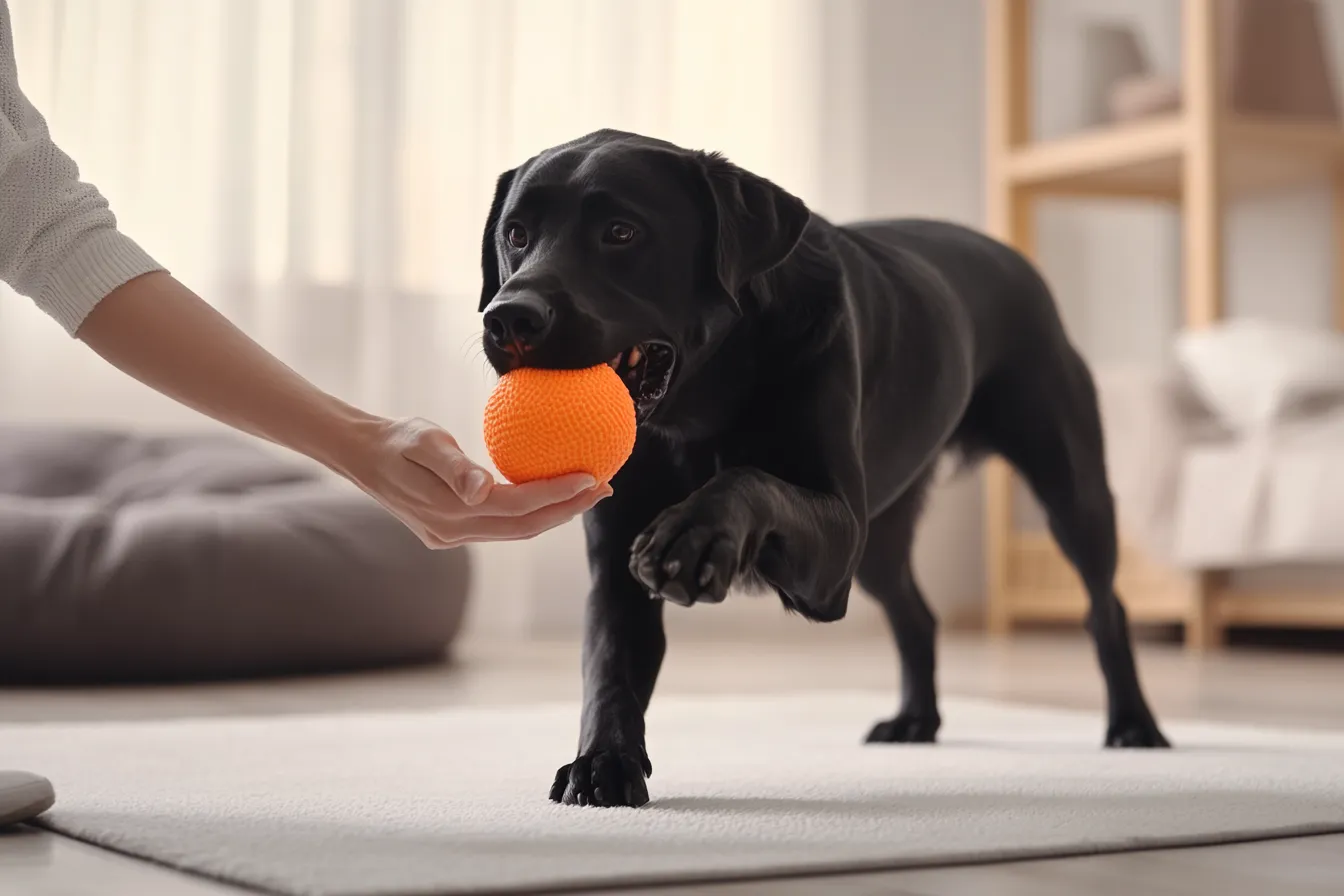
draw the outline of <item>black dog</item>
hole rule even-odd
[[[762,584],[776,591],[786,608],[819,623],[843,618],[854,578],[882,603],[899,648],[902,689],[900,712],[870,730],[871,742],[932,742],[940,725],[934,682],[934,619],[911,572],[911,544],[924,493],[941,453],[1001,454],[1023,475],[1048,512],[1052,533],[1086,585],[1091,605],[1088,620],[1108,692],[1108,747],[1166,747],[1137,680],[1125,612],[1112,589],[1118,546],[1095,391],[1089,371],[1066,337],[1047,286],[1026,259],[1000,243],[951,223],[907,219],[837,227],[811,213],[800,199],[723,159],[636,135],[605,130],[544,152],[500,177],[482,242],[484,341],[490,363],[501,373],[520,366],[579,369],[608,361],[630,385],[640,424],[634,454],[612,482],[614,494],[585,515],[591,576],[583,654],[584,702],[577,758],[558,771],[550,796],[565,803],[638,806],[648,800],[644,717],[665,650],[662,604],[720,603],[733,584]]]

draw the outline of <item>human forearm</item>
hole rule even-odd
[[[92,309],[75,335],[114,366],[148,386],[220,422],[307,455],[329,467],[346,474],[353,443],[385,422],[321,391],[269,353],[182,284],[163,271],[134,278],[111,292]]]

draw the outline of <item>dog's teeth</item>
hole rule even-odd
[[[642,351],[637,347],[630,349],[628,357],[628,365],[633,368],[638,365],[638,364],[642,358]]]
[[[619,353],[607,362],[614,370],[619,370],[620,365],[622,358],[622,353]]]

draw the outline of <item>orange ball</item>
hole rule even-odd
[[[520,368],[503,375],[487,402],[484,421],[485,445],[494,464],[505,478],[514,484],[573,473],[589,473],[600,482],[607,482],[622,466],[635,448],[636,416],[633,400],[620,376],[607,364],[579,370]]]

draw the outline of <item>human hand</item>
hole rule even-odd
[[[469,459],[449,432],[421,418],[374,421],[356,441],[359,460],[341,465],[343,473],[405,524],[430,548],[443,549],[474,542],[528,539],[570,520],[612,493],[609,484],[597,484],[591,476],[578,474],[515,485],[497,484],[489,472]]]
[[[261,347],[167,272],[152,272],[129,280],[102,299],[80,326],[78,337],[115,367],[165,395],[233,427],[305,455],[353,482],[409,527],[428,547],[447,548],[470,542],[525,539],[566,522],[611,493],[610,488],[579,475],[515,486],[496,485],[489,472],[469,460],[449,433],[423,419],[390,420],[362,411],[316,388]]]

